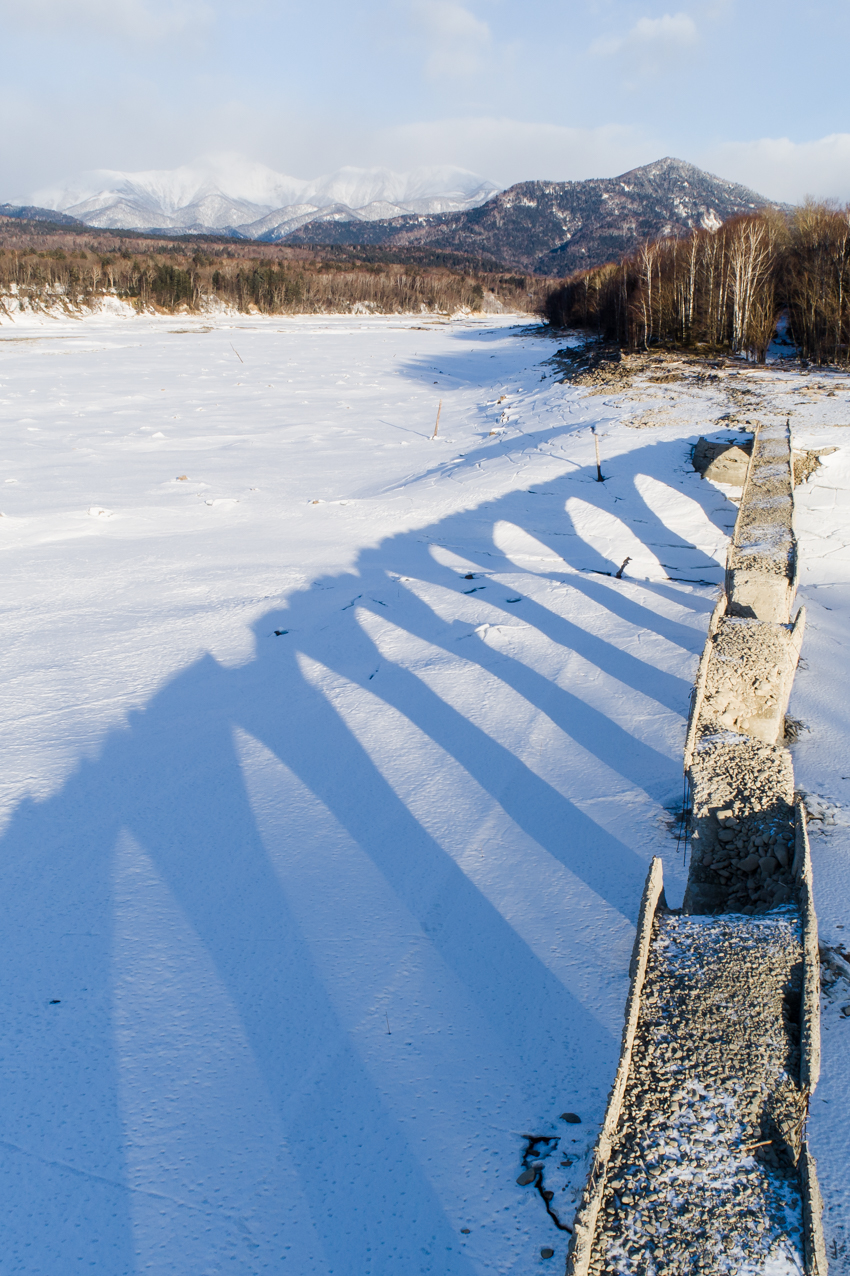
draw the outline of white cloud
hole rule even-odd
[[[690,16],[682,12],[654,18],[643,17],[623,36],[596,39],[590,46],[590,53],[607,57],[621,55],[634,59],[646,70],[677,55],[683,50],[696,44],[699,38],[698,27]]]
[[[841,133],[798,144],[786,138],[764,138],[748,142],[722,143],[703,153],[701,160],[696,161],[725,177],[744,183],[769,198],[792,203],[801,202],[808,194],[818,199],[834,199],[850,202],[850,133]]]
[[[0,0],[0,19],[12,25],[40,30],[66,28],[77,32],[87,29],[99,35],[142,43],[156,43],[190,33],[209,22],[212,13],[204,0],[28,0],[23,6],[16,0]]]
[[[432,80],[444,77],[459,78],[475,74],[482,69],[485,55],[491,43],[491,34],[488,25],[467,9],[451,0],[414,0],[411,11],[414,22],[423,33],[429,49],[426,65],[426,73]]]
[[[464,117],[392,127],[378,132],[372,144],[373,153],[390,166],[406,168],[418,165],[452,164],[475,171],[504,186],[523,180],[578,180],[590,177],[608,177],[653,160],[666,153],[662,143],[629,126],[607,125],[589,129],[488,117]]]
[[[125,97],[104,113],[95,93],[75,103],[74,129],[61,135],[54,126],[57,103],[30,94],[0,99],[0,170],[4,174],[0,202],[28,202],[34,190],[65,184],[76,172],[105,167],[130,171],[181,166],[191,156],[217,150],[247,151],[246,139],[250,138],[250,157],[279,170],[312,178],[348,164],[363,167],[382,166],[402,172],[421,166],[457,166],[505,187],[521,180],[571,180],[612,176],[671,152],[669,142],[633,126],[605,125],[587,129],[485,116],[459,116],[380,128],[366,128],[361,121],[330,114],[325,119],[257,110],[235,99],[199,96],[182,114],[175,128],[169,104],[154,85],[132,77],[127,80]]]

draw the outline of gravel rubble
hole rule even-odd
[[[687,1273],[761,1273],[772,1276],[803,1272],[802,1210],[796,1166],[806,1105],[799,1089],[799,1030],[796,1022],[802,978],[801,924],[794,906],[755,916],[729,915],[716,917],[660,913],[656,920],[629,1078],[596,1231],[590,1270],[596,1276],[683,1276]]]

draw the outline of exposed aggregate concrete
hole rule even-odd
[[[739,617],[726,617],[709,640],[710,658],[700,712],[700,723],[751,735],[768,744],[777,743],[784,733],[784,720],[796,670],[802,638],[802,616],[793,628]]]
[[[712,481],[743,487],[746,479],[752,447],[752,443],[736,444],[728,441],[724,442],[708,440],[702,435],[693,449],[692,462],[694,469],[704,477]]]
[[[729,613],[782,623],[787,622],[793,600],[793,587],[796,565],[796,543],[793,533],[793,484],[789,426],[762,426],[755,435],[751,462],[728,560],[726,587]]]
[[[794,485],[798,486],[808,480],[822,465],[820,457],[833,454],[837,450],[834,446],[816,449],[802,450],[794,450],[792,455],[793,467]]]
[[[737,911],[747,913],[763,911],[789,901],[793,895],[795,834],[793,769],[789,752],[778,745],[767,745],[746,736],[727,732],[701,736],[690,769],[693,797],[692,859],[684,910],[694,912]]]
[[[589,1269],[594,1275],[657,1276],[692,1273],[803,1272],[802,1209],[796,1166],[806,1104],[799,1090],[799,1031],[797,1023],[802,977],[801,925],[795,909],[790,907],[757,917],[658,914],[645,981],[629,1079],[607,1177]]]

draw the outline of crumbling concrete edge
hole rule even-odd
[[[734,555],[738,545],[738,535],[742,514],[748,494],[758,446],[758,439],[760,428],[760,423],[756,423],[753,430],[753,440],[747,470],[738,505],[738,510],[732,532],[727,549],[725,567],[723,592],[727,602],[731,594],[731,590]]]
[[[800,1170],[803,1204],[803,1225],[804,1263],[806,1276],[827,1276],[828,1266],[822,1223],[823,1203],[817,1179],[816,1164],[809,1150],[807,1140],[804,1140],[800,1155]]]
[[[798,661],[799,659],[804,638],[807,614],[806,607],[801,605],[793,622],[791,628],[792,640],[797,652]],[[795,576],[794,587],[796,593],[796,578]]]
[[[688,772],[690,766],[699,723],[710,661],[712,653],[712,640],[726,612],[727,596],[724,590],[717,602],[710,618],[706,640],[698,667],[690,709],[684,752],[684,772]]]
[[[753,445],[737,516],[726,559],[725,587],[728,598],[727,610],[731,614],[784,624],[788,622],[793,607],[799,575],[799,557],[794,525],[793,472],[790,417],[784,425],[785,441],[788,450],[789,480],[788,500],[789,514],[787,531],[790,537],[790,548],[783,572],[764,570],[764,566],[738,564],[742,527],[745,522],[755,476],[764,459],[762,451],[762,426],[757,426],[754,432]],[[767,439],[775,441],[772,433],[768,430]]]
[[[802,924],[804,964],[800,1032],[800,1085],[809,1096],[813,1092],[819,1079],[821,1059],[820,1008],[820,963],[817,919],[813,900],[811,860],[805,809],[799,797],[795,804],[795,867]]]
[[[660,857],[654,857],[650,866],[641,900],[635,940],[629,969],[631,984],[626,1006],[625,1019],[618,1068],[610,1094],[603,1124],[594,1149],[590,1169],[580,1205],[576,1214],[567,1259],[566,1276],[587,1276],[591,1257],[598,1216],[606,1181],[607,1171],[628,1080],[655,917],[657,908],[665,906],[663,891],[663,865]]]
[[[729,550],[730,554],[738,545],[738,534],[743,512],[748,498],[752,476],[754,472],[761,428],[761,423],[756,423],[753,430],[753,439],[747,471],[739,502],[738,512],[732,534]]]
[[[804,971],[800,1026],[800,1081],[807,1098],[811,1096],[819,1080],[821,1061],[820,1007],[820,958],[817,921],[812,891],[812,869],[805,806],[798,796],[795,805],[795,866],[802,923]],[[800,1156],[799,1169],[802,1193],[804,1256],[806,1276],[827,1276],[827,1259],[822,1224],[823,1203],[818,1184],[815,1160],[808,1147],[808,1140],[804,1138]]]

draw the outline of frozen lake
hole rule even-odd
[[[535,1193],[516,1185],[527,1134],[552,1137],[552,1209],[570,1223],[616,1064],[637,906],[650,857],[662,854],[671,904],[680,901],[685,869],[668,821],[682,793],[681,755],[691,684],[737,511],[729,495],[692,472],[688,448],[720,413],[721,389],[595,394],[561,382],[554,340],[521,320],[394,318],[36,320],[0,327],[3,750],[0,849],[2,1251],[11,1273],[293,1273],[299,1276],[463,1276],[562,1269],[567,1244]],[[848,517],[829,505],[846,582]],[[606,483],[597,483],[592,426],[599,432]],[[652,398],[654,428],[633,428]],[[842,452],[829,473],[850,484]],[[830,1150],[837,1185],[848,1158]]]

